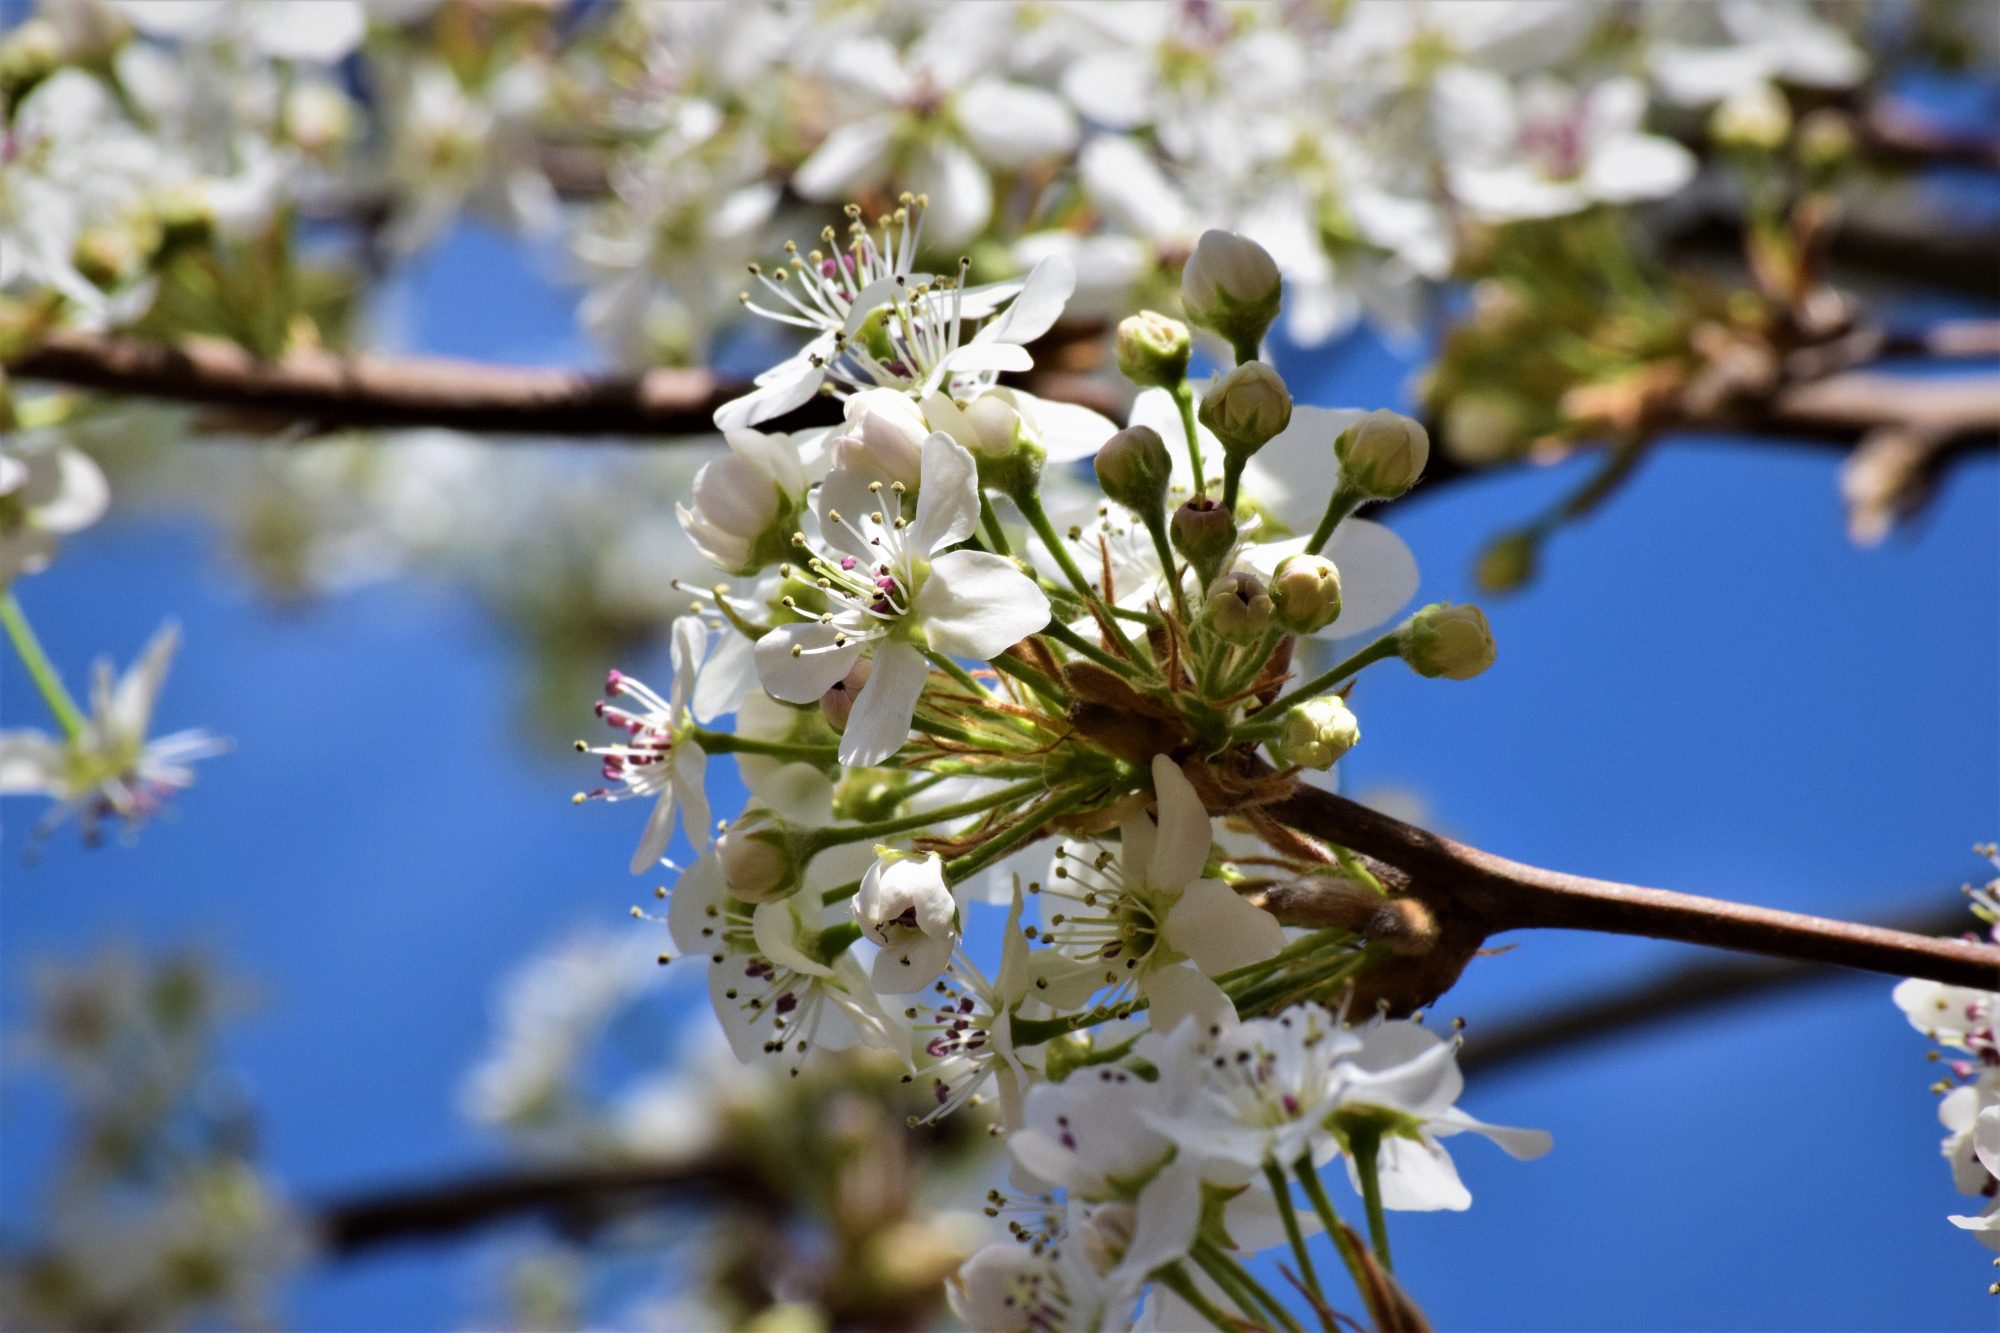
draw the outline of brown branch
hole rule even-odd
[[[332,1199],[309,1214],[322,1253],[343,1257],[385,1244],[451,1235],[525,1215],[543,1215],[569,1232],[586,1233],[633,1211],[670,1201],[728,1197],[762,1205],[770,1203],[770,1192],[746,1168],[726,1162],[593,1164],[495,1171]]]
[[[1409,992],[1387,997],[1403,1008],[1428,1003],[1455,980],[1459,971],[1485,939],[1515,929],[1554,928],[1643,936],[1820,964],[1832,964],[1898,976],[1914,976],[1985,989],[2000,987],[2000,948],[1951,940],[1552,871],[1508,860],[1413,826],[1317,788],[1303,787],[1269,810],[1294,829],[1385,862],[1408,875],[1410,891],[1436,913],[1442,930],[1444,956],[1425,960],[1409,975]]]
[[[1857,136],[1863,149],[1879,161],[1915,167],[1951,165],[2000,172],[2000,136],[1987,132],[1966,132],[1944,123],[1902,100],[1878,97],[1870,101],[1856,121]]]
[[[60,331],[7,364],[8,374],[118,394],[221,407],[278,423],[304,423],[317,430],[341,427],[437,427],[470,432],[533,436],[650,438],[712,434],[715,408],[747,391],[750,385],[693,369],[660,369],[637,375],[601,375],[546,368],[519,368],[438,358],[303,352],[265,361],[226,341],[191,339],[173,346],[133,338]],[[1069,331],[1033,386],[1122,418],[1122,407],[1115,390],[1070,371],[1076,353],[1098,330],[1080,325]],[[789,426],[838,420],[837,404],[821,398],[785,420]]]
[[[1632,986],[1566,1000],[1546,1012],[1498,1024],[1489,1030],[1469,1026],[1460,1065],[1483,1072],[1527,1063],[1608,1038],[1699,1016],[1746,999],[1799,990],[1843,980],[1848,974],[1794,959],[1756,957],[1708,959],[1657,974]],[[1932,910],[1907,916],[1894,927],[1919,936],[1947,935],[1961,928],[1968,919],[1962,901],[1947,911]]]

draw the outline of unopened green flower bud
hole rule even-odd
[[[787,822],[768,810],[749,811],[723,832],[714,845],[730,895],[747,902],[765,902],[789,896],[801,886],[804,858],[800,835]]]
[[[167,190],[155,201],[153,209],[161,234],[160,252],[162,256],[174,251],[206,244],[214,234],[217,219],[212,201],[199,187],[178,187]]]
[[[1185,324],[1154,311],[1143,311],[1121,321],[1116,329],[1115,342],[1116,359],[1119,370],[1128,380],[1142,387],[1175,388],[1185,377],[1191,353],[1190,332]]]
[[[58,69],[64,57],[64,43],[60,32],[49,19],[35,17],[20,25],[0,43],[0,98],[11,104],[16,102]]]
[[[1167,447],[1158,432],[1147,426],[1135,426],[1116,432],[1098,451],[1094,464],[1100,487],[1108,498],[1142,516],[1161,513],[1171,478],[1172,462]]]
[[[1286,557],[1277,567],[1271,588],[1278,623],[1289,632],[1296,634],[1312,634],[1334,623],[1341,611],[1341,590],[1338,571],[1333,562],[1319,555],[1302,553]]]
[[[1272,623],[1275,613],[1274,602],[1264,582],[1254,572],[1238,571],[1222,576],[1211,585],[1204,603],[1205,621],[1212,631],[1225,640],[1238,643],[1253,643],[1260,639]]]
[[[1258,243],[1222,229],[1204,231],[1183,270],[1181,283],[1184,309],[1190,323],[1215,331],[1237,348],[1256,348],[1276,318],[1282,301],[1282,278],[1270,254]]]
[[[1184,503],[1176,510],[1170,525],[1172,544],[1197,570],[1205,587],[1235,546],[1237,535],[1236,523],[1230,511],[1216,500],[1204,495],[1197,495]]]
[[[323,156],[337,152],[351,140],[354,128],[354,105],[333,83],[314,80],[294,86],[286,95],[284,124],[292,142],[308,155]]]
[[[1709,131],[1713,139],[1724,147],[1769,152],[1782,147],[1790,133],[1792,125],[1790,106],[1782,93],[1768,83],[1759,82],[1739,89],[1719,104],[1710,116]]]
[[[1085,1029],[1055,1037],[1044,1044],[1041,1051],[1044,1063],[1043,1074],[1050,1082],[1060,1082],[1073,1070],[1087,1066],[1094,1051],[1094,1040],[1090,1031]]]
[[[1535,575],[1541,540],[1540,535],[1530,528],[1501,535],[1486,547],[1479,557],[1476,568],[1476,580],[1482,590],[1497,593],[1512,591],[1530,580]]]
[[[1367,414],[1342,433],[1335,442],[1335,452],[1341,464],[1343,483],[1375,499],[1388,499],[1403,495],[1418,479],[1428,462],[1430,446],[1427,430],[1415,419],[1383,408]]]
[[[833,792],[832,807],[837,818],[864,823],[875,823],[896,817],[907,791],[909,775],[903,770],[866,768],[842,768]]]
[[[100,287],[109,289],[138,276],[157,244],[157,232],[141,221],[128,225],[114,223],[91,227],[77,238],[73,261],[77,269],[87,280]]]
[[[1009,495],[1019,495],[1036,488],[1047,456],[1034,423],[1023,411],[1012,389],[989,389],[962,406],[943,393],[934,393],[922,403],[924,418],[932,428],[946,432],[974,456],[982,486]]]
[[[1840,170],[1854,159],[1857,142],[1852,122],[1845,114],[1831,107],[1823,107],[1810,112],[1800,120],[1796,140],[1796,151],[1800,162],[1808,171],[1824,176]]]
[[[1259,361],[1247,361],[1223,376],[1210,390],[1200,405],[1199,418],[1220,440],[1231,457],[1249,457],[1287,427],[1292,415],[1292,398],[1282,379],[1274,369]]]
[[[1341,697],[1330,695],[1308,700],[1292,709],[1287,717],[1276,747],[1282,760],[1288,765],[1321,770],[1328,769],[1360,740],[1358,719]]]
[[[1419,675],[1463,680],[1478,676],[1495,662],[1496,649],[1486,617],[1477,606],[1440,603],[1423,607],[1401,628],[1400,654]]]
[[[1475,467],[1492,465],[1516,457],[1525,445],[1528,432],[1522,413],[1508,396],[1490,392],[1469,392],[1454,396],[1444,409],[1442,423],[1445,448],[1456,461]]]

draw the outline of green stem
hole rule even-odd
[[[1155,1275],[1158,1281],[1210,1323],[1215,1328],[1227,1332],[1238,1327],[1239,1322],[1218,1309],[1200,1290],[1182,1266],[1177,1263],[1161,1270]]]
[[[1303,1282],[1317,1309],[1325,1309],[1325,1301],[1311,1256],[1294,1210],[1287,1180],[1279,1166],[1274,1161],[1268,1160],[1263,1165],[1264,1174],[1278,1207],[1283,1225]],[[1322,1318],[1322,1324],[1331,1331],[1332,1326]]]
[[[1381,1197],[1379,1174],[1380,1135],[1374,1131],[1350,1135],[1350,1147],[1360,1180],[1362,1194],[1367,1216],[1371,1242],[1378,1261],[1385,1272],[1393,1274],[1385,1217]]]
[[[1039,779],[1019,783],[957,803],[871,824],[814,830],[808,837],[817,845],[815,850],[869,840],[922,829],[939,822],[985,812],[1043,790],[1045,785]]]
[[[1247,461],[1247,455],[1241,456],[1233,453],[1225,453],[1223,503],[1225,508],[1233,513],[1235,509],[1241,476]]]
[[[1332,849],[1341,868],[1348,876],[1366,885],[1385,898],[1389,896],[1388,891],[1362,861],[1348,848],[1335,844],[1328,844]]]
[[[1066,696],[1061,686],[1035,668],[1020,659],[1004,653],[990,660],[995,669],[1013,677],[1021,682],[1059,710],[1064,707]]]
[[[1054,639],[1079,654],[1123,676],[1130,676],[1134,673],[1131,664],[1115,657],[1094,645],[1060,622],[1053,620],[1042,632],[1046,637]]]
[[[1205,481],[1192,388],[1184,380],[1172,390],[1183,425],[1192,471],[1194,493],[1200,495],[1205,489]]]
[[[926,649],[922,652],[928,661],[978,698],[985,701],[989,696],[985,688],[962,666],[948,655]]]
[[[1285,711],[1304,699],[1319,695],[1372,663],[1399,655],[1401,643],[1401,628],[1385,635],[1324,673],[1296,687],[1253,715],[1253,721],[1259,723],[1259,729],[1280,719]]]
[[[770,741],[702,728],[696,728],[688,735],[709,754],[749,754],[810,763],[818,763],[838,760],[838,745],[832,745]]]
[[[1161,563],[1163,574],[1170,588],[1176,612],[1184,624],[1190,619],[1181,580],[1169,538],[1164,514],[1156,511],[1148,511],[1142,517]]]
[[[1343,484],[1337,488],[1329,499],[1328,506],[1305,548],[1306,553],[1318,554],[1331,538],[1339,523],[1359,506],[1366,497],[1357,492],[1352,492]]]
[[[1249,648],[1237,669],[1227,674],[1219,689],[1218,698],[1228,698],[1247,688],[1261,670],[1270,662],[1272,653],[1287,632],[1280,628],[1274,627],[1266,632],[1263,638]]]
[[[0,620],[14,648],[67,739],[74,741],[86,730],[86,718],[64,685],[58,671],[43,649],[12,591],[0,593]]]
[[[1332,1239],[1359,1292],[1366,1294],[1371,1285],[1366,1281],[1360,1258],[1334,1210],[1308,1154],[1300,1158],[1294,1167],[1294,1174],[1300,1182],[1327,1232]]]
[[[1372,960],[1366,949],[1323,960],[1315,960],[1296,970],[1288,969],[1254,983],[1232,997],[1240,1015],[1247,1018],[1265,1013],[1276,1013],[1316,991],[1323,991],[1359,972]]]
[[[1016,1048],[1031,1047],[1114,1019],[1125,1018],[1146,1010],[1148,1002],[1143,997],[1108,1006],[1100,1005],[1088,1011],[1050,1019],[1028,1019],[1015,1015],[1012,1024],[1012,1039]]]
[[[1044,509],[1038,496],[1031,490],[1024,490],[1023,494],[1016,498],[1016,503],[1048,551],[1084,601],[1099,612],[1102,620],[1119,639],[1132,660],[1138,660],[1139,655],[1136,647],[1110,616],[1098,594],[1077,565]]]
[[[1031,811],[1005,832],[990,838],[969,852],[945,864],[946,881],[956,883],[999,859],[1015,846],[1030,839],[1051,819],[1083,803],[1088,795],[1084,788],[1076,788],[1066,792],[1053,794],[1040,806]],[[1021,784],[1027,788],[1039,788],[1040,782]]]
[[[1302,1333],[1300,1326],[1280,1301],[1236,1260],[1211,1242],[1198,1240],[1191,1252],[1196,1261],[1210,1277],[1227,1290],[1244,1292],[1256,1306],[1263,1308],[1287,1333]]]
[[[988,544],[993,551],[1004,556],[1011,556],[1012,552],[996,513],[986,492],[982,489],[980,493],[980,506],[982,530],[985,534]]]
[[[1237,366],[1259,359],[1261,349],[1258,340],[1253,338],[1246,340],[1232,340],[1232,350]]]

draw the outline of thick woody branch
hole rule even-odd
[[[699,370],[658,370],[635,376],[595,375],[566,370],[506,367],[438,358],[297,353],[275,361],[263,361],[228,343],[192,340],[173,347],[137,339],[62,332],[7,365],[9,374],[116,394],[212,406],[274,425],[305,424],[309,429],[433,427],[506,435],[643,440],[713,434],[712,411],[748,387]],[[1842,451],[1884,427],[1915,432],[1937,456],[2000,443],[2000,383],[1988,377],[1941,381],[1850,370],[1785,389],[1761,409],[1682,424],[1675,438],[1744,433]],[[1095,330],[1079,326],[1029,379],[1035,391],[1123,419],[1119,387],[1087,373]],[[1993,323],[1958,323],[1927,340],[1902,339],[1895,348],[1961,355],[1991,347],[1997,339]],[[1425,478],[1427,490],[1475,473],[1439,450]],[[820,399],[781,424],[795,426],[834,419],[832,403]]]
[[[1568,1053],[1577,1048],[1650,1028],[1698,1018],[1717,1010],[1732,1012],[1741,1001],[1838,982],[1848,974],[1805,961],[1765,957],[1709,958],[1661,973],[1633,985],[1564,1000],[1544,1013],[1485,1027],[1469,1027],[1460,1065],[1483,1072]],[[1919,936],[1947,935],[1963,927],[1968,918],[1961,901],[1947,910],[1909,914],[1895,928]]]
[[[1395,867],[1408,876],[1409,891],[1437,913],[1446,940],[1483,939],[1515,929],[1552,928],[1635,935],[1813,963],[1839,965],[1896,976],[1914,976],[1983,989],[2000,988],[2000,949],[1960,940],[1935,939],[1905,932],[1552,871],[1508,860],[1402,822],[1317,788],[1303,787],[1269,811],[1298,832],[1347,847]],[[1458,973],[1454,967],[1446,977],[1433,968],[1422,981],[1447,987]],[[1404,997],[1426,1004],[1435,995]]]
[[[133,338],[60,331],[7,365],[8,374],[116,394],[211,406],[279,424],[303,423],[311,429],[428,427],[510,435],[650,439],[714,434],[714,409],[748,390],[749,384],[693,369],[660,369],[637,375],[602,375],[548,368],[517,368],[439,358],[302,352],[267,361],[221,340],[189,340],[171,346]],[[1061,351],[1031,385],[1112,414],[1120,411],[1113,390],[1067,370]],[[789,426],[838,420],[837,404],[820,398],[785,421]],[[1080,327],[1070,335],[1070,349],[1096,331]]]

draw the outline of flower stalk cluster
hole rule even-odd
[[[1146,391],[1127,426],[1002,385],[1075,284],[1067,261],[1047,260],[1018,285],[977,288],[922,272],[922,197],[911,196],[837,250],[791,251],[752,308],[810,333],[809,345],[716,415],[732,451],[698,475],[682,525],[733,584],[719,585],[674,625],[672,687],[660,692],[614,671],[598,713],[617,739],[595,746],[603,784],[577,798],[651,800],[632,870],[668,869],[670,956],[705,964],[716,1012],[738,1055],[801,1069],[815,1050],[864,1045],[891,1051],[930,1094],[921,1119],[993,1102],[1031,1196],[1028,1248],[976,1255],[956,1288],[977,1327],[1000,1308],[1061,1314],[1061,1326],[1123,1326],[1144,1299],[1208,1317],[1293,1320],[1243,1265],[1252,1226],[1201,1204],[1254,1186],[1314,1285],[1303,1229],[1326,1228],[1360,1283],[1374,1283],[1312,1173],[1344,1157],[1387,1272],[1387,1211],[1466,1205],[1436,1138],[1463,1128],[1448,1044],[1413,1024],[1344,1013],[1351,987],[1383,954],[1347,929],[1289,930],[1263,903],[1270,887],[1329,875],[1374,898],[1387,892],[1341,850],[1279,833],[1259,809],[1289,793],[1303,769],[1330,770],[1361,738],[1349,693],[1364,668],[1400,656],[1418,674],[1465,680],[1492,663],[1492,637],[1475,607],[1427,607],[1318,674],[1300,669],[1326,637],[1356,638],[1392,615],[1409,590],[1366,560],[1339,566],[1352,509],[1408,490],[1426,457],[1423,430],[1406,418],[1295,405],[1279,371],[1255,356],[1284,299],[1276,265],[1254,241],[1220,232],[1203,238],[1183,277],[1183,307],[1237,348],[1239,363],[1205,386],[1190,382],[1188,326],[1150,311],[1119,327],[1119,366]],[[1325,531],[1299,536],[1297,502],[1256,461],[1268,450],[1287,456],[1284,473],[1341,477],[1310,504]],[[797,437],[757,429],[811,392],[843,399],[841,425]],[[744,809],[710,825],[706,764],[733,754],[751,794]],[[996,973],[983,966],[981,904],[1005,905]],[[1313,1211],[1260,1192],[1302,1171]],[[1137,1103],[1144,1131],[1119,1137],[1078,1126],[1129,1120]],[[694,860],[666,860],[681,828]]]

